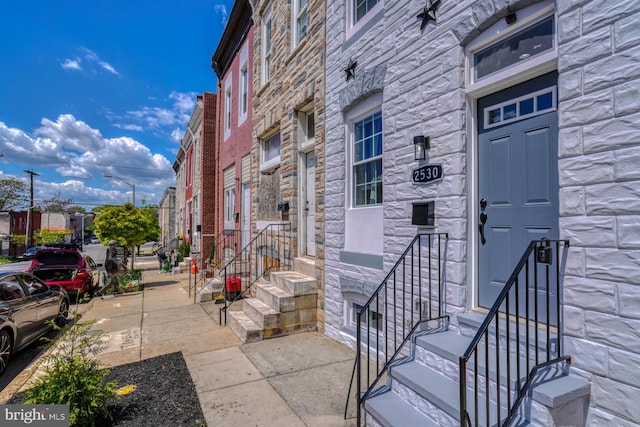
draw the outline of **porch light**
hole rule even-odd
[[[430,148],[430,138],[427,136],[420,135],[418,136],[414,136],[413,142],[414,144],[414,159],[418,161],[426,159],[426,150]]]

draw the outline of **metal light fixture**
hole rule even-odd
[[[517,16],[515,12],[511,12],[511,10],[505,17],[505,23],[506,21],[507,25],[510,25],[516,22],[517,20]]]
[[[418,136],[414,136],[413,140],[414,146],[414,159],[419,161],[422,160],[426,160],[426,150],[430,148],[430,138],[427,136],[420,135]]]

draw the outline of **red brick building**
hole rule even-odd
[[[253,31],[252,11],[249,1],[236,1],[218,46],[212,57],[212,66],[218,78],[218,110],[220,114],[218,127],[218,167],[217,199],[218,213],[216,219],[217,229],[219,234],[217,247],[224,250],[228,255],[245,246],[249,241],[251,226],[251,165],[252,127]],[[205,173],[212,173],[209,168]]]

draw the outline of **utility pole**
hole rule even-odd
[[[28,227],[29,243],[29,247],[34,247],[33,236],[33,208],[34,194],[33,179],[34,175],[39,177],[39,174],[33,171],[29,170],[23,171],[30,175],[30,205],[28,219],[29,224]]]

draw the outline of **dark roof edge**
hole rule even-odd
[[[221,79],[230,66],[237,52],[244,41],[253,23],[251,6],[247,0],[236,0],[230,16],[215,52],[212,56],[212,61],[211,65],[218,78]]]

